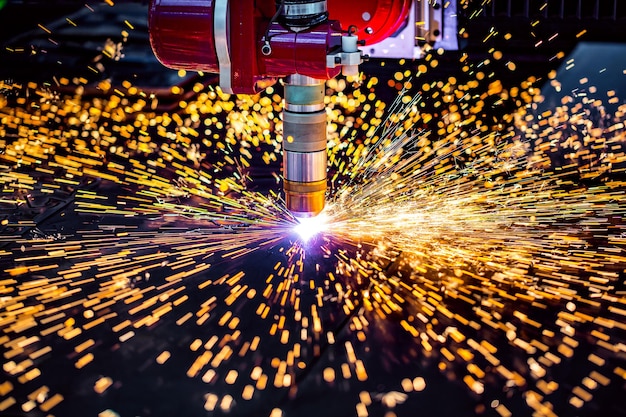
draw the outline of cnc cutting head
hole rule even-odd
[[[285,95],[283,117],[283,173],[286,208],[296,217],[303,218],[314,217],[322,211],[325,203],[327,167],[326,134],[327,121],[324,102],[325,80],[335,77],[343,70],[345,76],[358,74],[358,66],[362,61],[362,55],[357,46],[357,38],[351,29],[347,34],[338,21],[328,19],[327,0],[237,0],[150,0],[149,22],[151,45],[158,59],[169,67],[220,73],[219,85],[225,93],[255,94],[272,84],[279,78],[285,78]]]
[[[285,79],[285,95],[283,107],[283,175],[286,206],[295,217],[312,217],[320,213],[324,209],[327,175],[327,120],[324,101],[325,85],[324,81],[310,77],[299,75],[293,75]]]

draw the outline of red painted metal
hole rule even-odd
[[[230,5],[228,38],[231,64],[231,86],[234,93],[256,93],[275,82],[275,78],[297,73],[320,79],[330,79],[340,73],[340,68],[327,68],[326,58],[331,50],[340,47],[342,29],[338,21],[328,21],[303,32],[293,32],[276,23],[268,23],[276,10],[274,0],[237,0],[236,4],[232,0]],[[150,40],[156,56],[165,65],[172,68],[211,72],[215,73],[220,71],[214,40],[214,22],[215,0],[151,0],[149,14]],[[262,39],[267,33],[272,50],[268,56],[261,54]],[[387,15],[391,14],[395,9],[389,9]]]
[[[319,79],[330,79],[338,75],[341,71],[341,67],[328,68],[326,62],[326,57],[330,50],[341,47],[341,26],[338,22],[330,20],[307,31],[298,33],[296,41],[296,59],[297,73]]]
[[[237,7],[230,6],[230,36],[231,80],[233,93],[258,93],[276,81],[270,74],[259,71],[260,47],[255,47],[260,36],[260,31],[266,29],[269,21],[263,14],[263,10],[258,8],[261,4],[255,0],[237,0]],[[269,4],[275,7],[271,0]]]
[[[329,18],[340,21],[343,30],[347,30],[351,26],[356,26],[358,30],[357,34],[360,40],[364,40],[368,44],[372,44],[380,41],[392,35],[399,29],[400,29],[406,20],[410,11],[412,0],[360,0],[356,1],[334,0],[328,0]],[[365,18],[369,16],[369,20]]]
[[[213,20],[214,0],[151,0],[149,14],[150,41],[157,59],[167,67],[178,69],[185,69],[210,72],[218,72],[217,57],[213,41]]]
[[[339,74],[341,68],[326,68],[326,57],[330,50],[341,45],[340,33],[341,29],[338,22],[328,21],[309,30],[296,33],[288,30],[276,23],[270,25],[268,34],[271,39],[272,54],[262,57],[262,67],[265,73],[272,76],[280,77],[297,73],[319,79],[329,79]]]

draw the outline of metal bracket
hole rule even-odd
[[[230,52],[228,32],[229,26],[229,0],[216,0],[215,4],[214,21],[214,28],[215,46],[218,60],[219,70],[219,84],[222,90],[226,93],[232,94],[232,66],[230,56]]]

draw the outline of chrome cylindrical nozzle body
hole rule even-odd
[[[287,208],[297,217],[312,217],[320,213],[324,207],[326,188],[327,162],[326,115],[324,102],[325,82],[321,80],[297,74],[288,77],[285,82],[285,95],[283,117],[283,165],[284,187]]]
[[[295,32],[299,32],[321,23],[328,19],[328,15],[327,0],[276,0],[276,8],[282,8],[282,12],[279,21],[291,30]]]

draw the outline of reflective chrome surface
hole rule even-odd
[[[326,179],[327,157],[325,148],[323,151],[302,153],[289,151],[284,152],[284,176],[285,180],[303,183],[321,181]]]
[[[327,1],[317,1],[319,2],[300,4],[285,4],[283,7],[283,14],[286,16],[301,16],[314,15],[324,13],[327,11]]]
[[[292,85],[307,86],[324,84],[326,81],[300,74],[294,74],[289,76],[285,80],[285,84]]]
[[[320,111],[324,109],[325,105],[324,103],[314,104],[294,104],[285,102],[284,109],[296,113],[310,113]]]
[[[231,64],[228,37],[228,18],[229,0],[216,0],[214,12],[214,29],[215,45],[219,66],[219,83],[222,90],[227,93],[232,93],[231,74]]]

